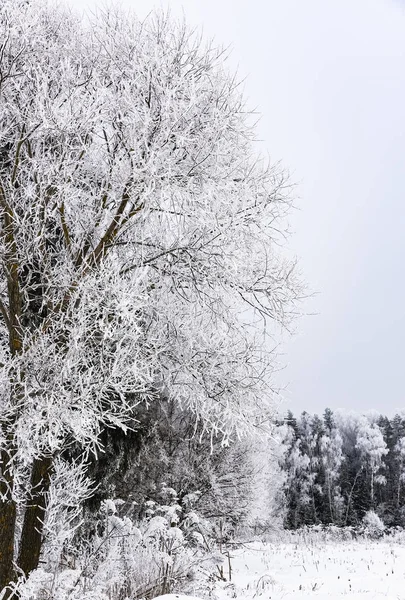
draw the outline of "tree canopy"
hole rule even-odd
[[[13,560],[26,575],[37,565],[42,539],[42,525],[55,465],[72,445],[80,449],[82,460],[100,448],[100,435],[105,427],[127,428],[135,423],[137,406],[164,395],[193,413],[203,428],[227,440],[269,420],[273,406],[272,387],[273,357],[262,331],[265,321],[289,325],[303,290],[292,263],[278,250],[286,231],[286,215],[291,204],[290,187],[281,168],[259,159],[254,150],[255,130],[237,81],[225,68],[224,52],[164,16],[150,16],[144,23],[115,9],[99,12],[89,24],[65,9],[40,1],[4,1],[0,9],[0,340],[1,464],[0,501],[0,589],[15,577]],[[19,557],[15,557],[16,516],[27,503],[19,546]],[[254,327],[246,311],[260,316],[261,327]],[[27,544],[36,549],[27,557]]]

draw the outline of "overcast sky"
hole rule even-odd
[[[284,346],[286,367],[279,382],[289,383],[285,403],[295,411],[322,412],[325,407],[361,410],[375,409],[387,414],[405,406],[405,65],[405,3],[400,0],[205,0],[173,0],[166,2],[147,0],[123,0],[122,5],[132,6],[142,18],[154,7],[170,7],[175,16],[184,11],[188,23],[202,27],[207,36],[232,47],[231,65],[246,79],[245,90],[251,105],[263,114],[257,133],[273,160],[281,160],[297,184],[297,210],[292,218],[294,236],[289,245],[300,259],[301,269],[312,290],[319,292],[303,309],[318,315],[303,318],[298,325],[299,334]],[[70,0],[70,4],[80,7],[94,6],[98,1]]]

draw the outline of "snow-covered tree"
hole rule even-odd
[[[286,448],[282,462],[282,467],[286,473],[285,477],[284,488],[288,509],[285,519],[286,526],[292,528],[296,528],[305,523],[305,515],[308,511],[307,508],[311,503],[311,491],[313,483],[313,479],[310,468],[311,461],[307,454],[303,452],[301,439],[297,438],[292,426],[287,426],[287,431],[283,441]]]
[[[330,522],[339,524],[343,506],[343,501],[339,484],[340,470],[344,457],[342,449],[342,438],[337,428],[333,427],[326,434],[322,436],[320,443],[321,456],[321,460],[325,476],[325,494],[328,499]]]
[[[1,470],[0,493],[0,589],[37,566],[43,540],[43,521],[56,463],[60,474],[67,450],[74,449],[77,474],[90,454],[99,452],[102,429],[133,427],[137,406],[163,394],[194,413],[201,426],[226,440],[267,422],[272,411],[272,354],[267,351],[262,332],[244,325],[247,307],[262,318],[284,325],[291,321],[301,291],[292,263],[280,257],[278,247],[290,202],[289,187],[279,167],[268,166],[256,158],[252,147],[255,135],[236,80],[225,71],[223,53],[163,17],[145,20],[107,10],[86,25],[68,11],[40,1],[4,0],[0,8],[0,326]],[[15,544],[21,516],[21,537]]]
[[[405,437],[398,438],[398,440],[393,449],[395,458],[396,458],[398,473],[397,471],[396,492],[396,498],[397,506],[400,506],[401,490],[404,486],[405,478]]]
[[[317,415],[311,415],[304,411],[301,415],[298,422],[298,434],[301,442],[300,449],[304,456],[308,458],[308,476],[310,503],[307,510],[310,514],[311,521],[315,523],[319,522],[318,508],[320,504],[319,499],[323,492],[321,484],[319,480],[320,470],[320,441],[323,435],[324,431],[322,423]]]
[[[382,459],[388,452],[384,438],[380,429],[374,422],[370,424],[369,420],[364,417],[359,420],[358,433],[356,447],[359,449],[361,458],[363,459],[369,470],[370,486],[370,497],[371,507],[374,508],[375,502],[375,483],[384,484],[386,481],[385,476],[381,473]]]

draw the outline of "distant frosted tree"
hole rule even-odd
[[[297,435],[300,442],[300,450],[303,456],[308,459],[307,475],[308,483],[309,502],[307,503],[305,511],[305,521],[311,523],[317,523],[322,519],[322,515],[324,503],[323,494],[323,484],[324,486],[321,458],[321,440],[325,432],[322,420],[316,415],[311,415],[304,411],[297,421]]]
[[[369,491],[370,487],[367,479],[366,464],[357,445],[359,422],[360,415],[351,410],[350,412],[337,410],[334,414],[336,426],[342,438],[342,447],[345,458],[341,466],[340,479],[340,484],[345,503],[345,513],[343,523],[345,525],[357,525],[366,511],[370,509],[370,495]]]
[[[325,476],[325,494],[328,499],[330,522],[340,524],[343,506],[343,500],[340,487],[340,470],[344,457],[342,447],[343,440],[337,428],[333,427],[326,434],[321,437],[320,444],[320,454]]]
[[[400,507],[401,497],[401,490],[403,489],[405,481],[405,437],[398,438],[398,440],[393,449],[394,456],[397,462],[397,468],[398,470],[396,480],[396,498],[397,506]]]
[[[63,461],[67,450],[81,451],[82,464],[101,447],[101,433],[108,427],[124,429],[133,424],[135,406],[164,394],[192,412],[204,429],[226,440],[262,426],[272,416],[272,355],[267,350],[261,330],[245,326],[246,309],[283,326],[292,320],[301,291],[292,263],[280,257],[278,249],[290,203],[289,188],[281,169],[263,164],[252,151],[255,134],[235,79],[226,73],[222,51],[203,44],[184,27],[154,16],[142,23],[131,16],[106,10],[87,26],[69,12],[40,1],[4,0],[0,8],[0,312],[1,316],[0,373],[1,408],[0,449],[0,589],[37,566],[43,542],[43,524],[56,461]],[[23,514],[17,556],[15,543],[18,531],[17,514]]]
[[[360,452],[361,457],[366,463],[369,471],[370,485],[370,501],[373,508],[375,504],[375,483],[386,484],[386,477],[380,472],[383,465],[383,458],[388,452],[384,438],[380,429],[375,423],[370,424],[369,420],[363,417],[359,421],[359,425],[357,441],[356,445]]]
[[[340,484],[342,463],[345,459],[343,451],[343,440],[336,423],[333,411],[329,408],[326,408],[323,415],[323,424],[324,428],[319,440],[319,452],[321,464],[323,495],[328,499],[327,503],[328,507],[325,511],[326,501],[323,502],[323,512],[322,517],[323,521],[339,524],[342,522],[342,515],[344,504]]]
[[[287,508],[285,519],[286,526],[294,529],[306,523],[306,515],[308,512],[308,506],[311,506],[311,491],[312,481],[310,467],[310,459],[306,453],[302,451],[302,444],[301,439],[297,438],[293,429],[289,425],[284,440],[283,444],[287,447],[282,462],[282,467],[286,474],[284,484]]]
[[[330,408],[326,408],[323,415],[323,419],[325,427],[327,431],[331,431],[335,426],[334,415],[333,417],[333,412]]]

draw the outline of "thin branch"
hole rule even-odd
[[[60,215],[62,228],[65,241],[65,245],[68,250],[70,250],[71,246],[71,239],[70,235],[65,216],[65,206],[63,201],[62,203],[59,207],[59,211]]]

